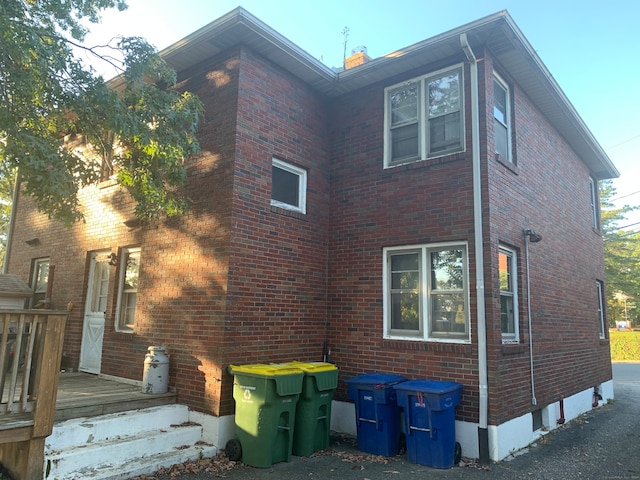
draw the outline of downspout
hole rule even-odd
[[[488,385],[487,350],[484,275],[484,259],[482,213],[480,152],[479,87],[477,59],[472,50],[465,33],[461,33],[460,38],[461,46],[470,64],[471,98],[472,148],[473,182],[474,216],[475,274],[477,314],[478,362],[479,408],[478,442],[480,463],[486,464],[490,463],[488,428]]]
[[[14,179],[14,185],[11,209],[9,228],[7,235],[7,242],[5,252],[5,256],[2,271],[3,275],[8,273],[8,267],[13,240],[14,227],[16,219],[17,211],[17,204],[19,192],[19,174],[17,170]]]
[[[527,288],[527,306],[528,324],[529,346],[530,373],[531,391],[531,404],[535,407],[537,404],[537,400],[535,394],[534,358],[533,355],[532,327],[531,310],[530,278],[529,248],[530,240],[529,230],[525,230],[525,256],[526,266]]]

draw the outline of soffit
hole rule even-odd
[[[517,26],[505,10],[391,53],[349,70],[336,72],[319,61],[240,7],[160,52],[176,71],[181,72],[225,50],[238,45],[245,45],[293,74],[329,98],[334,98],[438,61],[461,56],[460,35],[465,32],[470,44],[477,56],[486,47],[524,92],[549,120],[588,166],[595,177],[599,179],[618,177],[619,173]]]

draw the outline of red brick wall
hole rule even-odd
[[[488,154],[488,182],[485,196],[490,202],[490,276],[487,280],[487,308],[488,338],[495,347],[489,351],[491,374],[489,383],[492,419],[499,423],[536,407],[531,405],[526,286],[526,262],[523,229],[530,228],[542,234],[544,240],[529,245],[535,394],[538,405],[545,405],[611,379],[609,342],[600,340],[597,313],[596,280],[604,280],[603,246],[601,233],[593,230],[590,201],[589,170],[519,88],[515,86],[514,90],[515,167],[498,161]],[[520,327],[522,346],[500,346],[499,297],[497,287],[497,249],[501,242],[517,250],[519,263]],[[487,53],[481,69],[487,86],[488,99],[492,93],[492,68],[505,76]],[[493,138],[492,106],[489,101],[486,105],[489,146]]]

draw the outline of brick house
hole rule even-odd
[[[139,381],[148,345],[166,345],[171,356],[169,385],[177,390],[178,401],[203,414],[211,438],[221,446],[232,433],[234,404],[228,364],[321,360],[328,351],[341,372],[331,420],[334,429],[354,432],[353,406],[348,401],[344,379],[372,371],[460,382],[464,388],[455,428],[465,456],[499,460],[557,426],[562,410],[567,421],[592,407],[597,392],[605,400],[614,397],[604,305],[604,265],[598,206],[598,181],[619,174],[508,13],[503,11],[374,60],[358,51],[340,71],[331,70],[240,7],[163,51],[165,58],[179,73],[180,87],[198,94],[207,112],[198,136],[203,152],[190,161],[186,187],[193,202],[187,216],[143,225],[133,217],[133,203],[110,179],[81,192],[87,220],[68,229],[37,212],[30,198],[21,196],[15,204],[7,271],[34,284],[36,298],[57,309],[73,304],[64,346],[64,367]]]

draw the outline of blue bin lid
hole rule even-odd
[[[429,380],[412,380],[393,386],[397,390],[402,390],[414,392],[429,393],[442,395],[453,392],[457,390],[462,389],[462,385],[456,382]]]
[[[404,382],[408,379],[399,375],[388,374],[372,373],[368,373],[370,374],[365,374],[346,380],[347,384],[362,385],[377,385],[392,386],[397,384],[401,382]]]

